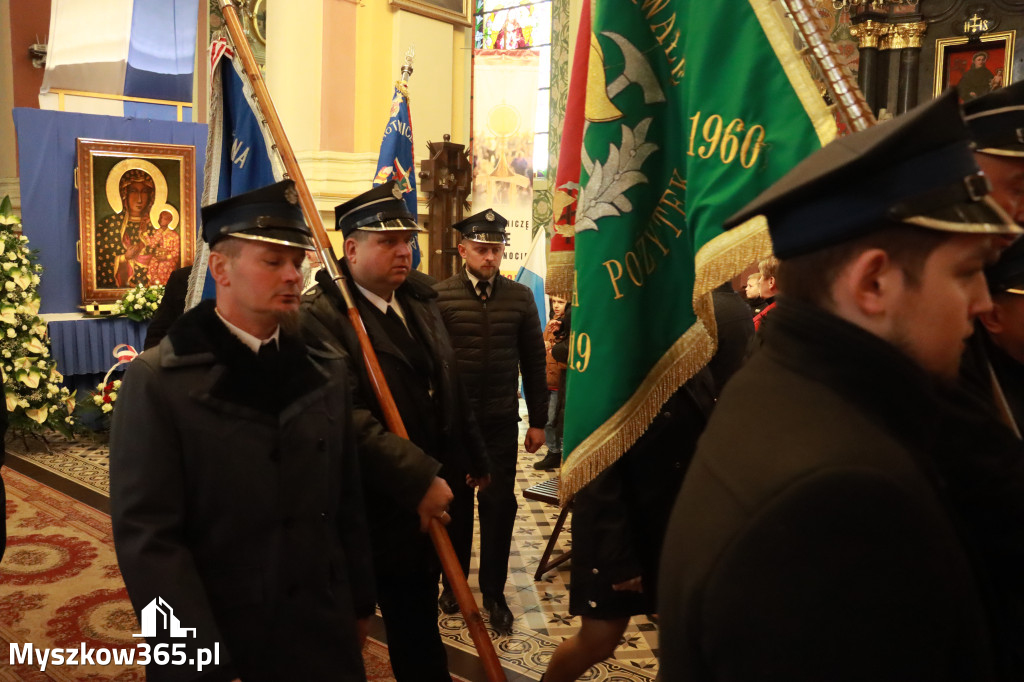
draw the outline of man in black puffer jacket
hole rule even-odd
[[[492,466],[490,486],[479,490],[481,537],[479,581],[485,609],[489,612],[491,625],[501,634],[510,634],[513,617],[503,596],[517,505],[514,489],[518,448],[518,376],[521,371],[530,421],[524,444],[531,454],[543,444],[548,402],[544,345],[538,311],[531,290],[498,274],[507,241],[506,219],[489,208],[452,226],[464,235],[458,248],[467,268],[436,286],[439,306],[456,352],[458,367],[485,440]],[[464,571],[468,573],[473,527],[473,488],[453,485],[451,537]],[[450,614],[458,608],[447,583],[440,600],[441,609]]]

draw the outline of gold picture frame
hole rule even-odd
[[[80,138],[76,140],[82,294],[84,304],[117,301],[129,289],[137,285],[165,284],[171,271],[193,262],[196,232],[195,203],[195,146],[103,140]]]
[[[388,0],[391,6],[425,16],[462,26],[472,27],[473,0]]]
[[[1009,85],[1013,79],[1012,69],[1015,40],[1015,30],[983,34],[978,41],[969,42],[966,37],[938,39],[935,46],[935,62],[933,94],[937,96],[947,87],[953,86],[960,90],[960,101],[968,101],[999,87]]]

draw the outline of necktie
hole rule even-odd
[[[408,333],[409,331],[408,327],[402,319],[398,314],[394,307],[388,306],[386,314],[386,317],[390,319],[393,323],[397,323],[399,325]]]
[[[273,340],[260,346],[257,356],[259,360],[264,361],[274,358],[278,355],[279,351],[278,345],[276,340]]]
[[[476,286],[479,296],[482,301],[486,301],[488,298],[488,293],[489,283],[486,281],[478,281]]]

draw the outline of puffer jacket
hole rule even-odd
[[[435,285],[438,295],[438,304],[456,352],[459,370],[478,421],[482,425],[518,420],[518,377],[521,370],[530,426],[543,429],[547,420],[548,393],[545,368],[546,358],[539,316],[532,292],[525,286],[502,277],[496,277],[492,293],[486,302],[480,301],[464,268],[460,273]]]

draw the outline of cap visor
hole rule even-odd
[[[425,228],[420,227],[415,221],[405,218],[392,218],[380,221],[375,221],[357,228],[364,231],[372,231],[376,232],[383,231],[401,231],[414,230],[420,232],[428,232]]]
[[[977,152],[995,156],[1022,158],[1024,158],[1024,145],[1009,145],[1005,147],[991,147],[978,149]]]
[[[242,232],[236,232],[224,236],[229,237],[234,237],[249,240],[295,247],[305,250],[313,251],[317,249],[309,237],[291,230],[273,230],[264,228],[259,235]]]

